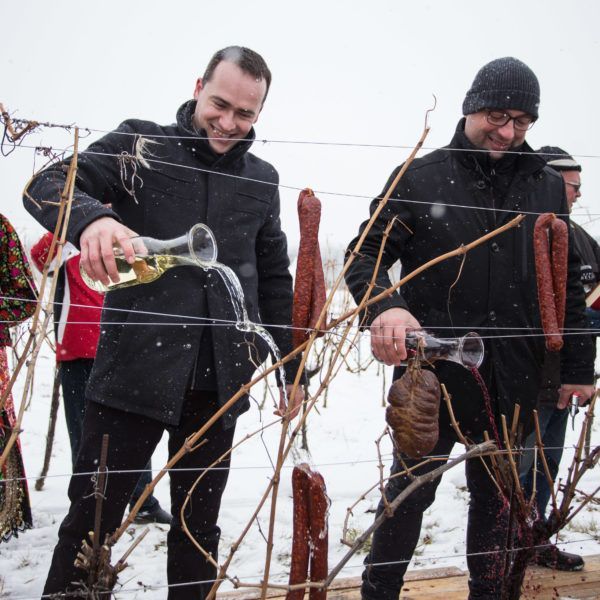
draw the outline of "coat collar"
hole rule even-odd
[[[196,100],[190,100],[183,103],[177,112],[177,127],[187,139],[183,140],[184,145],[193,150],[194,154],[205,164],[214,168],[220,168],[230,166],[247,153],[255,138],[255,132],[253,127],[250,131],[245,139],[239,142],[230,150],[223,154],[218,154],[213,151],[206,139],[207,135],[206,131],[202,130],[198,131],[193,125],[192,119],[196,106]],[[197,139],[188,139],[192,137]]]

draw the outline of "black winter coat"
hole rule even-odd
[[[247,152],[254,138],[254,130],[226,154],[217,155],[190,127],[195,101],[186,102],[178,111],[177,124],[166,126],[139,120],[128,120],[79,155],[76,187],[68,232],[69,241],[78,246],[80,233],[93,221],[106,215],[116,218],[141,235],[167,240],[185,234],[196,222],[205,222],[216,236],[219,262],[231,267],[241,282],[250,321],[275,325],[291,324],[292,289],[286,238],[281,229],[277,173],[271,165]],[[93,401],[172,424],[179,422],[183,400],[199,351],[205,318],[214,319],[216,324],[211,330],[213,347],[201,350],[213,353],[220,404],[224,403],[250,379],[256,367],[268,356],[265,342],[250,333],[242,333],[229,323],[236,318],[229,295],[218,273],[187,267],[173,268],[153,283],[106,293],[98,351],[86,396]],[[57,200],[62,189],[68,160],[42,171],[32,182],[24,197],[24,205],[39,222],[49,229],[55,228],[57,209],[43,200]],[[269,329],[283,355],[291,351],[290,329],[275,327]],[[248,398],[242,398],[224,418],[225,427],[233,424],[239,413],[249,408]],[[140,140],[146,140],[146,162],[129,158],[140,148]],[[295,373],[296,363],[287,365],[288,381]]]
[[[568,220],[563,180],[525,145],[525,154],[510,155],[493,165],[482,153],[441,149],[413,161],[366,238],[359,254],[347,273],[346,280],[356,302],[361,299],[371,278],[380,249],[383,231],[390,220],[397,219],[386,244],[373,295],[391,286],[388,270],[399,259],[404,276],[433,258],[474,240],[507,222],[519,212],[527,214],[521,225],[468,252],[465,258],[452,258],[428,269],[404,285],[398,294],[369,307],[363,324],[369,325],[378,314],[391,307],[407,308],[424,328],[441,337],[461,336],[470,331],[477,331],[485,340],[486,357],[480,370],[495,401],[494,410],[507,415],[510,423],[516,402],[522,406],[524,418],[529,415],[537,399],[544,348],[538,304],[533,247],[533,229],[537,214],[551,211]],[[460,425],[470,434],[490,429],[481,392],[468,370],[451,362],[438,361],[434,367],[439,380],[447,384]],[[562,381],[566,383],[589,383],[593,382],[592,345],[588,336],[566,336],[562,357]],[[579,260],[570,251],[565,328],[585,328],[583,293],[579,277]],[[449,148],[473,148],[464,135],[464,119],[459,125]],[[384,189],[385,193],[398,172],[399,166],[392,174]],[[371,204],[371,215],[380,201],[377,197]],[[444,405],[441,420],[448,427]],[[358,241],[358,235],[349,246],[350,251]]]
[[[571,226],[573,237],[575,251],[582,261],[581,272],[582,283],[587,294],[600,282],[600,246],[592,236],[585,231],[585,229],[573,221],[571,221]]]

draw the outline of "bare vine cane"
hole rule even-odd
[[[112,548],[108,543],[102,543],[100,539],[102,511],[105,498],[106,480],[108,474],[107,465],[109,434],[103,434],[100,459],[94,490],[96,500],[94,524],[94,530],[89,535],[91,547],[87,540],[83,540],[75,561],[75,566],[88,572],[87,584],[80,584],[90,598],[103,597],[111,592],[117,582],[118,574],[127,567],[126,559],[149,532],[149,528],[145,528],[119,560],[112,566],[110,561]],[[105,541],[109,537],[105,535]]]
[[[352,254],[346,262],[332,288],[310,335],[307,341],[306,347],[293,386],[294,393],[299,383],[306,359],[319,332],[324,327],[327,313],[337,290],[342,282],[344,274],[352,263],[366,236],[379,214],[383,209],[401,178],[421,147],[429,131],[427,123],[428,111],[425,120],[425,128],[418,143],[388,189],[386,193],[371,217],[361,237],[355,247]],[[273,542],[277,492],[279,485],[280,470],[283,464],[282,456],[285,445],[285,437],[290,421],[284,417],[282,427],[276,469],[273,479],[273,487],[267,544],[267,551],[263,576],[263,585],[261,595],[261,600],[266,598]]]
[[[12,390],[15,381],[23,366],[27,363],[27,376],[23,390],[23,394],[14,428],[5,446],[4,452],[0,456],[0,470],[2,469],[13,446],[19,434],[26,404],[27,393],[30,388],[37,358],[52,311],[47,311],[42,327],[42,333],[38,332],[40,313],[42,306],[41,300],[36,307],[29,330],[29,335],[24,347],[21,357],[16,366],[4,392],[0,398],[0,408],[4,407],[8,395]],[[75,127],[74,144],[74,152],[68,170],[64,187],[60,198],[57,222],[47,260],[44,266],[39,292],[39,298],[43,298],[48,276],[48,270],[58,239],[60,240],[57,253],[57,260],[60,260],[63,245],[65,241],[73,197],[78,157],[79,130]],[[48,302],[52,303],[57,283],[56,278],[52,279]],[[24,194],[25,195],[31,179],[27,184]]]
[[[536,448],[538,455],[538,459],[541,459],[544,471],[551,494],[551,498],[552,510],[558,513],[556,493],[555,490],[554,479],[552,478],[545,454],[539,422],[537,410],[534,410],[534,417],[536,441]],[[536,471],[534,471],[534,476],[536,475]]]
[[[189,530],[185,516],[185,512],[195,489],[210,470],[216,467],[235,451],[241,445],[256,435],[261,433],[270,427],[280,422],[280,419],[277,419],[263,426],[251,433],[246,435],[229,449],[203,470],[187,493],[184,501],[180,510],[180,518],[183,530],[194,545],[198,549],[208,562],[218,569],[219,565],[213,556],[198,543]],[[251,518],[250,523],[254,522],[254,518]]]
[[[289,444],[285,447],[281,462],[283,462],[289,453],[296,435],[301,428],[304,422],[319,396],[326,390],[345,341],[351,328],[351,324],[355,316],[350,315],[350,324],[342,335],[340,342],[334,349],[334,355],[329,364],[327,372],[320,384],[319,388],[310,400],[306,402],[306,410],[291,435]],[[217,591],[239,546],[268,498],[275,483],[275,479],[272,478],[262,496],[252,516],[247,525],[232,546],[229,555],[220,568],[219,574],[215,583],[211,589],[206,600],[214,600]],[[234,584],[235,588],[244,587],[263,588],[263,583],[257,584],[243,584],[236,580]],[[273,584],[269,584],[269,588],[293,590],[297,586],[284,586]],[[301,351],[308,342],[306,342],[300,347],[290,354],[292,357],[297,351]],[[313,584],[306,584],[309,587]],[[283,359],[284,362],[288,357]]]
[[[22,137],[29,132],[35,129],[40,124],[36,121],[28,121],[26,125],[20,129],[15,129],[12,119],[2,103],[0,103],[0,113],[4,122],[7,131],[9,135],[9,141],[13,143],[17,142]]]
[[[51,458],[54,439],[57,416],[59,406],[60,390],[60,386],[61,362],[56,362],[55,371],[53,381],[53,386],[49,419],[48,428],[46,436],[46,444],[42,469],[40,474],[35,483],[35,487],[36,491],[42,491],[49,468]]]
[[[465,453],[428,473],[417,477],[389,504],[389,508],[392,514],[402,503],[411,494],[417,489],[439,477],[445,472],[464,461],[487,454],[496,450],[497,446],[494,442],[490,441],[473,446]],[[329,586],[344,566],[350,559],[366,541],[370,536],[388,517],[384,510],[375,520],[371,526],[364,531],[362,535],[358,537],[353,546],[339,562],[330,572],[323,585],[324,589]]]
[[[511,598],[515,588],[520,588],[524,575],[524,570],[518,566],[527,564],[527,560],[523,560],[525,552],[514,553],[514,534],[515,520],[519,523],[525,523],[524,516],[527,512],[527,504],[520,483],[517,464],[513,454],[512,438],[508,430],[506,416],[501,414],[501,424],[503,435],[504,447],[506,451],[512,477],[503,483],[506,487],[505,496],[509,502],[508,525],[504,550],[504,576],[502,586],[502,594],[504,599]],[[515,413],[520,412],[515,407]]]
[[[589,460],[583,457],[586,433],[593,409],[590,405],[591,411],[587,412],[577,443],[573,460],[569,468],[567,481],[559,486],[562,496],[560,507],[558,507],[554,485],[545,456],[537,415],[534,410],[534,420],[536,435],[536,447],[551,490],[553,509],[548,519],[543,522],[531,518],[534,502],[534,496],[530,499],[526,499],[521,487],[515,458],[511,442],[515,432],[515,418],[513,418],[513,428],[509,434],[505,417],[502,418],[503,435],[506,447],[504,464],[508,462],[508,468],[499,468],[496,473],[504,496],[511,499],[511,521],[516,521],[519,543],[517,548],[512,547],[512,534],[507,537],[504,577],[501,593],[502,600],[516,600],[521,597],[521,590],[527,566],[534,551],[541,544],[545,544],[549,538],[560,530],[578,514],[591,500],[600,488],[596,489],[592,494],[582,494],[583,498],[576,510],[571,509],[572,502],[578,491],[577,486],[588,469],[593,467],[600,459],[600,446],[594,449]],[[593,397],[592,402],[596,399],[597,394]]]
[[[549,524],[550,534],[554,534],[575,517],[589,501],[584,500],[574,511],[570,511],[570,505],[575,495],[579,482],[587,470],[594,467],[600,459],[600,446],[596,446],[590,453],[588,458],[582,459],[585,443],[586,430],[593,415],[594,407],[598,397],[598,389],[592,398],[587,411],[584,423],[575,450],[575,454],[572,462],[568,470],[567,480],[561,487],[563,494],[560,507],[558,512],[560,516],[557,523],[554,523],[553,515],[556,519],[556,513],[552,513],[549,519]]]
[[[412,475],[412,472],[428,464],[436,462],[441,462],[446,460],[446,458],[438,457],[427,457],[418,463],[410,467],[405,464],[403,469],[386,478],[381,476],[382,467],[378,467],[380,471],[380,478],[378,482],[362,493],[360,497],[349,507],[346,510],[346,514],[342,530],[342,537],[339,541],[346,546],[353,547],[355,540],[350,540],[348,536],[349,526],[349,520],[353,513],[354,508],[361,502],[365,500],[368,494],[377,488],[381,489],[383,503],[384,503],[386,515],[390,516],[394,513],[390,508],[390,503],[383,494],[384,484],[389,481],[406,475],[411,477],[413,482],[419,477]]]
[[[102,441],[100,459],[94,487],[94,496],[96,500],[94,520],[94,530],[88,533],[92,544],[91,547],[87,540],[82,541],[81,549],[78,553],[75,562],[75,566],[87,572],[87,587],[90,591],[101,592],[112,589],[116,583],[117,572],[110,564],[110,548],[101,546],[100,538],[102,510],[107,476],[107,462],[109,439],[109,434],[103,434]]]

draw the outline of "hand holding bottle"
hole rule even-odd
[[[386,310],[376,317],[373,321],[370,328],[372,353],[375,358],[389,366],[393,365],[398,367],[407,357],[407,351],[405,345],[406,332],[415,329],[420,329],[420,324],[408,310],[396,307]]]
[[[132,264],[135,260],[135,252],[131,238],[137,234],[132,230],[110,217],[103,217],[93,222],[84,229],[80,237],[81,261],[81,267],[91,280],[99,281],[105,286],[118,282],[120,278],[115,259],[114,246],[120,247],[127,263]]]

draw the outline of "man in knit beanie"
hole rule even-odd
[[[466,136],[477,148],[489,150],[491,159],[496,160],[502,157],[504,152],[518,148],[523,145],[527,131],[537,119],[540,100],[540,87],[536,76],[527,65],[515,58],[505,57],[490,62],[480,69],[466,95],[463,105],[463,114],[472,117],[466,120],[465,129]]]
[[[449,260],[423,272],[364,311],[362,324],[370,329],[372,354],[381,362],[395,367],[394,380],[402,376],[407,355],[405,340],[407,331],[425,329],[439,338],[460,337],[473,330],[484,338],[485,357],[478,371],[489,393],[489,405],[472,371],[448,360],[420,366],[432,370],[451,395],[453,412],[463,434],[476,443],[501,428],[501,415],[511,424],[517,403],[520,407],[519,427],[528,435],[538,394],[545,351],[543,337],[526,333],[540,328],[533,244],[533,231],[537,213],[553,212],[564,217],[568,211],[562,179],[524,140],[539,115],[540,85],[532,69],[514,57],[496,58],[479,70],[463,102],[463,115],[449,145],[412,161],[367,233],[367,220],[359,231],[364,240],[346,274],[346,282],[357,303],[372,289],[373,296],[391,287],[388,271],[399,260],[404,276],[426,263],[505,224],[518,213],[526,214],[522,222],[469,252],[466,257]],[[467,534],[467,557],[470,600],[498,600],[505,596],[504,586],[510,499],[504,497],[489,474],[495,472],[488,458],[466,461],[466,480],[470,495]],[[404,575],[419,540],[423,513],[434,503],[439,477],[413,491],[375,532],[363,575],[362,596],[363,600],[397,600],[404,584]],[[586,400],[593,392],[593,346],[589,336],[565,336],[562,356],[560,398],[564,400],[576,393]],[[439,459],[428,462],[410,457],[397,445],[390,478],[384,491],[387,501],[379,503],[378,516],[385,513],[389,504],[411,484],[414,475],[425,475],[440,465]],[[571,254],[569,264],[565,329],[586,327],[584,298],[577,261]],[[448,457],[458,439],[444,401],[440,404],[439,439],[430,456]],[[401,168],[397,166],[380,195],[370,204],[372,216]],[[349,253],[354,251],[359,235],[348,246]]]
[[[518,110],[527,113],[537,120],[540,101],[540,88],[538,80],[533,71],[524,63],[514,57],[506,57],[494,60],[483,66],[477,74],[463,102],[463,115],[476,113],[483,109],[497,108]]]

